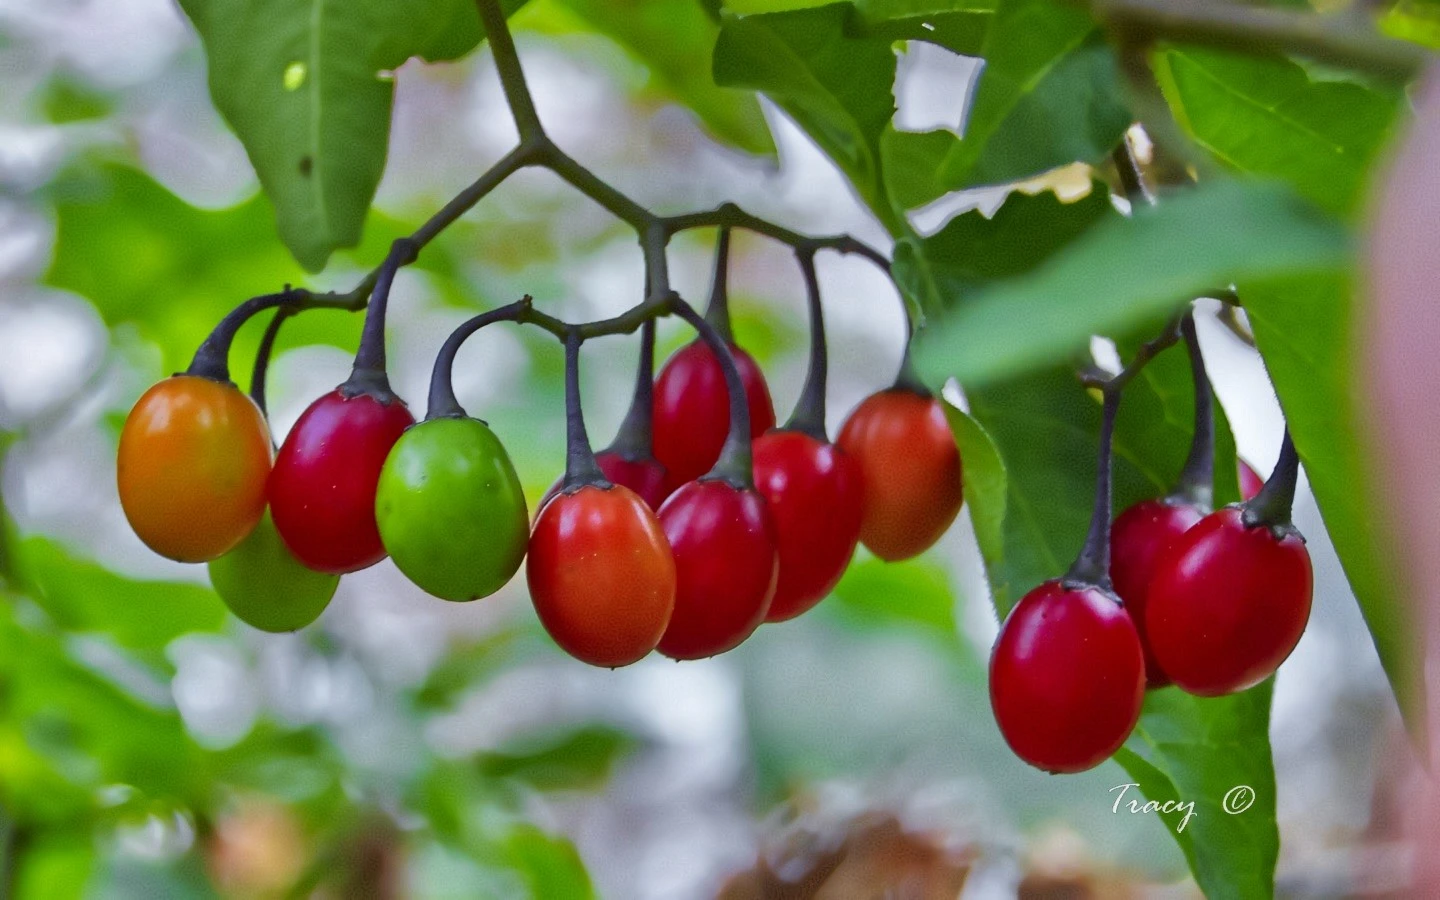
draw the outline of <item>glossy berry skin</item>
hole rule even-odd
[[[425,592],[450,601],[467,601],[489,596],[505,585],[517,572],[525,556],[530,524],[522,487],[507,452],[487,424],[477,419],[458,416],[427,420],[405,431],[391,449],[379,476],[374,512],[384,547],[402,573]]]
[[[662,507],[658,516],[674,555],[677,573],[677,589],[674,613],[658,647],[664,655],[677,659],[701,659],[725,652],[741,644],[764,620],[774,594],[778,572],[778,558],[774,533],[765,501],[755,490],[740,490],[722,480],[703,479],[683,485]]]
[[[1140,633],[1144,651],[1147,685],[1152,688],[1168,685],[1170,681],[1157,662],[1145,639],[1145,620],[1150,583],[1161,558],[1180,536],[1204,517],[1205,510],[1180,501],[1151,499],[1139,502],[1123,512],[1112,524],[1110,575],[1115,593],[1120,597]]]
[[[833,445],[797,431],[779,430],[766,434],[753,444],[755,485],[768,504],[774,524],[779,554],[779,577],[766,621],[784,621],[799,615],[821,601],[838,582],[853,555],[859,537],[863,508],[862,474],[858,464]]]
[[[1149,593],[1145,632],[1156,659],[1175,684],[1194,695],[1217,696],[1247,689],[1273,674],[1297,645],[1309,619],[1313,588],[1313,571],[1305,542],[1292,531],[1277,539],[1268,527],[1245,528],[1240,507],[1228,507],[1212,513],[1180,537],[1159,563]]]
[[[339,576],[312,571],[301,564],[285,545],[267,512],[241,544],[227,554],[210,562],[208,568],[212,585],[229,609],[240,619],[255,628],[275,633],[296,631],[314,622],[327,606],[338,587]]]
[[[666,629],[674,609],[677,580],[675,561],[658,519],[641,498],[627,488],[586,486],[557,496],[541,510],[532,532],[526,570],[531,596],[540,621],[559,646],[575,658],[595,666],[618,667],[638,661],[656,647]]]
[[[177,375],[152,386],[137,402],[126,419],[120,436],[117,461],[117,484],[122,507],[133,530],[148,547],[160,555],[182,562],[205,562],[236,548],[258,523],[265,508],[266,484],[273,456],[268,428],[257,406],[233,385],[198,376]]]
[[[840,449],[860,463],[865,500],[859,540],[882,560],[897,561],[912,558],[934,545],[956,518],[963,501],[961,459],[940,400],[898,388],[877,393],[864,400],[849,416],[836,442]]]
[[[1010,748],[1030,765],[1054,773],[1074,773],[1092,768],[1110,757],[1129,736],[1140,715],[1145,690],[1144,663],[1139,638],[1131,620],[1114,595],[1095,586],[1068,588],[1057,580],[1036,587],[1015,606],[1005,620],[992,653],[990,668],[990,695],[995,718]]]
[[[382,467],[393,445],[414,420],[402,400],[384,403],[365,393],[346,398],[339,389],[317,399],[299,418],[280,449],[269,481],[269,497],[276,528],[297,558],[309,568],[338,575],[359,570],[379,562],[386,556],[375,518],[376,489]]]
[[[666,471],[665,467],[655,459],[631,460],[613,451],[601,451],[596,454],[596,460],[608,480],[615,484],[628,488],[640,496],[652,510],[658,511],[668,495]]]
[[[728,396],[720,363],[707,344],[698,340],[679,350],[664,366],[654,385],[653,446],[655,456],[667,469],[667,493],[707,473],[718,459],[729,428]],[[730,344],[745,391],[750,415],[751,438],[759,437],[775,425],[773,405],[763,374],[756,363],[742,348]]]
[[[1238,460],[1239,484],[1242,500],[1249,500],[1259,493],[1264,484],[1264,479],[1247,463],[1243,459]]]

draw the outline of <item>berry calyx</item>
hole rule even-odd
[[[841,429],[836,445],[859,464],[864,494],[860,541],[875,555],[887,561],[898,561],[916,556],[935,544],[956,518],[963,502],[961,458],[940,399],[904,388],[892,388],[869,396],[853,411]]]
[[[752,488],[741,488],[720,479],[705,478],[683,486],[663,504],[658,516],[675,558],[677,585],[674,613],[658,647],[663,654],[676,659],[699,659],[725,652],[741,644],[764,620],[777,586],[778,560],[774,531],[765,500]]]
[[[369,392],[349,396],[340,388],[317,399],[299,418],[282,445],[269,481],[269,497],[276,528],[300,562],[317,571],[341,574],[361,570],[382,560],[386,554],[375,517],[375,501],[380,472],[393,445],[414,421],[405,404],[396,397],[385,403]]]
[[[128,415],[120,435],[117,462],[117,484],[122,507],[132,529],[149,548],[160,555],[182,562],[204,562],[218,557],[237,547],[258,523],[265,509],[266,481],[271,469],[272,447],[267,425],[257,406],[232,383],[184,373],[161,381],[145,392]]]
[[[525,573],[538,619],[558,645],[572,656],[591,665],[615,668],[637,662],[658,645],[674,610],[677,581],[675,561],[659,521],[640,496],[621,486],[602,487],[589,484],[563,491],[541,510],[531,535]]]
[[[989,670],[991,703],[998,726],[1011,749],[1027,763],[1052,773],[1073,773],[1090,769],[1109,758],[1124,743],[1139,719],[1145,688],[1143,652],[1134,624],[1114,595],[1100,587],[1049,581],[1028,593],[1007,615],[993,651]]]

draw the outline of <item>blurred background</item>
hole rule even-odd
[[[1156,816],[1111,811],[1125,773],[1111,762],[1083,776],[1046,777],[1010,755],[991,719],[983,669],[997,628],[967,516],[921,560],[885,566],[862,551],[834,596],[799,621],[764,627],[736,653],[682,665],[657,657],[615,672],[588,668],[554,649],[537,624],[521,578],[487,601],[454,606],[421,594],[387,562],[347,578],[319,623],[295,635],[264,635],[228,616],[198,567],[169,563],[146,550],[126,525],[116,494],[113,459],[120,422],[145,387],[182,367],[211,327],[235,303],[288,282],[348,290],[404,234],[510,147],[516,137],[485,48],[462,63],[400,68],[389,161],[363,245],[311,278],[285,252],[244,151],[211,107],[199,42],[171,0],[0,0],[0,420],[4,508],[15,527],[12,566],[34,590],[13,592],[1,626],[0,756],[6,868],[19,897],[313,896],[707,898],[880,896],[880,885],[907,884],[907,897],[1190,896],[1181,852]],[[1277,680],[1272,728],[1283,836],[1279,887],[1288,896],[1384,895],[1407,751],[1379,662],[1304,485],[1295,516],[1316,561],[1316,606],[1309,632]],[[558,143],[636,199],[663,213],[705,208],[727,199],[802,232],[853,234],[884,248],[887,240],[819,150],[768,107],[778,166],[716,144],[689,112],[666,101],[644,66],[540,0],[516,17],[517,38],[541,115]],[[524,172],[492,195],[398,277],[389,315],[392,380],[399,394],[418,403],[443,336],[473,312],[532,293],[543,308],[572,321],[613,315],[641,299],[643,273],[634,234],[546,173]],[[455,373],[460,401],[506,442],[533,503],[563,469],[562,354],[549,337],[491,327],[464,347]],[[891,284],[865,261],[829,256],[819,264],[831,345],[830,428],[896,372],[904,325]],[[802,281],[786,248],[737,234],[731,280],[737,336],[764,366],[782,420],[798,394],[806,357]],[[270,376],[270,412],[278,440],[310,401],[346,377],[361,318],[313,311],[287,324]],[[1242,454],[1265,474],[1278,451],[1282,421],[1259,357],[1204,309],[1202,343]],[[974,66],[930,44],[905,54],[895,89],[903,128],[951,127]],[[583,374],[590,436],[606,444],[628,404],[637,342],[616,337],[586,345]],[[697,304],[706,296],[714,234],[699,232],[671,246],[675,287]],[[962,210],[995,208],[1004,192],[953,194],[914,217],[929,232]],[[233,366],[246,373],[261,327],[257,320],[238,341]],[[661,331],[661,358],[690,338],[670,322]]]

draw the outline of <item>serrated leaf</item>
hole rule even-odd
[[[985,60],[966,119],[962,139],[952,147],[941,165],[939,179],[952,189],[1014,182],[1075,161],[1096,161],[1111,152],[1133,120],[1124,103],[1114,55],[1091,16],[1082,8],[1056,0],[999,0],[980,55]]]
[[[1379,89],[1348,81],[1314,80],[1301,65],[1279,55],[1261,56],[1187,47],[1162,50],[1153,55],[1157,79],[1176,119],[1196,141],[1227,165],[1246,172],[1287,180],[1305,197],[1325,209],[1344,214],[1353,213],[1363,197],[1368,174],[1378,152],[1385,146],[1404,104],[1403,92],[1396,88]]]
[[[673,97],[691,109],[715,137],[746,152],[772,158],[777,151],[756,97],[717,86],[712,75],[713,53],[720,26],[698,0],[626,0],[623,4],[598,0],[559,0],[560,4],[591,29],[609,37],[652,71],[652,82],[660,93]]]
[[[391,73],[412,56],[433,60],[454,59],[472,50],[484,34],[471,0],[416,0],[403,4],[374,0],[179,0],[198,32],[207,52],[211,98],[244,145],[274,210],[280,236],[302,266],[311,271],[322,269],[333,250],[356,245],[385,164],[394,87]],[[511,13],[523,0],[504,4]]]
[[[855,9],[850,3],[838,3],[813,9],[724,19],[714,53],[714,78],[718,85],[762,91],[804,129],[844,172],[868,207],[893,232],[902,227],[886,194],[880,167],[879,138],[894,114],[893,84],[896,70],[895,52],[887,39],[859,35]]]
[[[1166,196],[1159,205],[1137,209],[1132,217],[1112,217],[1097,225],[1034,271],[986,288],[918,337],[915,359],[922,376],[936,384],[953,375],[969,387],[1062,359],[1085,347],[1091,335],[1120,333],[1176,310],[1192,298],[1239,280],[1316,271],[1333,271],[1346,265],[1351,253],[1351,237],[1344,227],[1273,183],[1216,181]]]
[[[1342,274],[1318,275],[1239,283],[1239,291],[1328,532],[1362,612],[1402,713],[1413,727],[1425,706],[1417,649],[1412,638],[1418,632],[1397,592],[1392,573],[1401,571],[1392,541],[1385,538],[1383,518],[1372,514],[1369,506],[1380,493],[1373,480],[1378,463],[1369,457],[1362,435],[1367,427],[1357,390],[1361,375],[1354,350],[1356,314],[1353,284]]]

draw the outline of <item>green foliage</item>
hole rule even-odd
[[[1226,164],[1244,171],[1289,181],[1302,196],[1335,213],[1352,213],[1362,201],[1372,163],[1389,136],[1404,99],[1400,89],[1378,89],[1348,81],[1318,80],[1298,64],[1280,56],[1255,56],[1192,48],[1169,48],[1153,56],[1158,80],[1176,118],[1195,140]]]
[[[978,544],[987,568],[998,565],[1003,554],[1008,481],[1004,461],[989,434],[973,416],[947,404],[945,411],[958,445],[963,463],[963,479],[964,501],[976,535]]]
[[[1402,711],[1413,729],[1426,708],[1414,626],[1398,592],[1393,574],[1401,568],[1394,556],[1396,542],[1386,539],[1383,518],[1372,511],[1373,498],[1381,495],[1374,481],[1380,465],[1370,457],[1366,421],[1359,392],[1360,367],[1355,352],[1358,324],[1354,284],[1341,274],[1313,274],[1240,283],[1240,292],[1318,505]]]
[[[1263,183],[1216,181],[1165,197],[1153,208],[1141,207],[1130,218],[1109,217],[1047,263],[974,296],[918,341],[916,361],[923,375],[935,382],[953,374],[968,386],[1001,378],[1082,350],[1092,334],[1116,334],[1176,310],[1185,302],[1243,279],[1336,269],[1349,259],[1350,237],[1343,228],[1281,188]]]
[[[482,755],[477,761],[479,771],[489,778],[515,779],[542,790],[573,790],[594,789],[604,784],[617,764],[637,747],[635,739],[626,732],[606,726],[592,725],[556,735],[529,736],[522,743],[504,750]]]
[[[561,27],[566,16],[557,13],[562,9],[570,14],[576,30],[592,30],[608,36],[650,69],[654,88],[664,96],[672,97],[688,106],[715,137],[749,153],[769,157],[775,156],[775,147],[757,99],[752,95],[720,88],[711,77],[711,60],[720,26],[699,0],[634,0],[620,5],[602,0],[559,0],[546,11],[554,10],[541,26]]]
[[[273,205],[280,236],[302,265],[312,271],[322,268],[334,249],[356,245],[384,166],[393,93],[392,72],[412,56],[438,60],[458,58],[471,50],[484,34],[470,0],[421,0],[403,5],[374,0],[340,3],[318,0],[303,4],[272,0],[185,0],[180,4],[202,37],[208,56],[211,93],[219,110],[239,136]],[[511,12],[522,0],[506,4]]]

